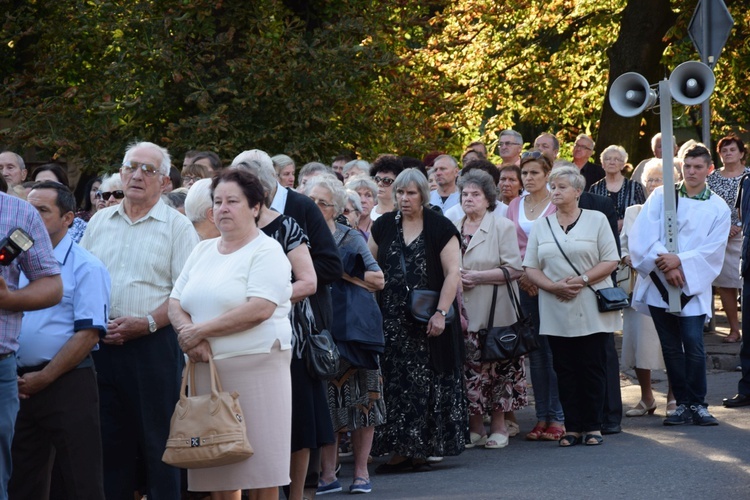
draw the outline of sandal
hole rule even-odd
[[[550,425],[540,436],[540,440],[547,441],[559,441],[565,434],[565,428],[561,426],[555,425]]]
[[[572,434],[569,434],[562,437],[559,441],[559,447],[571,447],[580,444],[582,440],[581,436],[577,436]]]
[[[509,442],[509,437],[501,433],[492,433],[486,440],[486,444],[483,446],[487,449],[496,449],[503,448],[507,446]],[[493,442],[495,444],[489,444]]]
[[[537,423],[533,429],[525,436],[526,440],[537,441],[547,428],[546,423]]]
[[[514,421],[506,420],[506,427],[508,431],[508,437],[513,437],[517,436],[520,432],[520,427],[518,423]]]
[[[594,446],[601,445],[603,442],[603,438],[601,435],[595,434],[588,434],[584,436],[583,441],[584,442],[586,446]]]
[[[470,432],[470,442],[465,444],[465,448],[469,449],[478,446],[484,446],[486,443],[488,438],[486,434],[483,436],[479,434],[474,432]]]
[[[736,343],[741,342],[741,336],[739,332],[735,331],[730,331],[729,335],[722,340],[723,343]]]

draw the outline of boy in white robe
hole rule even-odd
[[[664,420],[664,425],[678,425],[692,423],[699,425],[717,425],[718,421],[708,412],[706,401],[706,360],[703,339],[703,323],[711,314],[712,291],[711,284],[721,271],[730,227],[730,211],[725,201],[710,191],[705,182],[712,163],[710,152],[700,143],[685,152],[684,181],[677,184],[677,201],[678,253],[669,253],[665,245],[664,208],[663,187],[657,188],[647,200],[633,227],[629,242],[629,248],[633,266],[643,278],[635,288],[633,300],[636,309],[652,316],[660,339],[668,377],[676,397],[678,406],[674,414]],[[678,315],[667,312],[666,292],[659,289],[658,279],[664,286],[668,283],[682,289],[683,308]]]

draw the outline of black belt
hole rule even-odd
[[[8,358],[14,355],[14,352],[7,352],[9,353],[0,354],[0,360],[3,360]]]
[[[50,362],[46,362],[35,366],[25,367],[18,367],[17,372],[18,376],[22,376],[27,373],[36,372],[43,370]],[[72,369],[78,369],[92,367],[94,366],[93,360],[90,354],[86,357],[75,367]]]

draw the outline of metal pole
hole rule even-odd
[[[700,6],[703,26],[702,35],[703,48],[701,56],[702,62],[713,68],[714,64],[713,57],[709,55],[709,29],[710,23],[709,14],[710,10],[709,5],[712,0],[700,0]],[[711,144],[710,121],[710,97],[701,104],[702,140],[703,143],[711,152],[712,148]]]
[[[664,202],[664,219],[666,240],[665,245],[669,253],[678,253],[678,233],[673,154],[671,153],[674,149],[672,114],[672,100],[669,81],[665,79],[659,82],[659,95],[660,117],[662,140],[662,150]],[[677,313],[681,312],[680,289],[665,282],[669,297],[668,312]]]

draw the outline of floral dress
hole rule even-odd
[[[384,381],[384,395],[388,420],[376,429],[373,455],[394,454],[418,459],[433,456],[451,456],[460,454],[465,448],[464,434],[468,425],[462,377],[459,369],[445,373],[436,372],[431,365],[425,324],[416,322],[407,311],[407,295],[406,280],[411,288],[427,289],[425,242],[421,235],[403,249],[407,273],[405,278],[400,260],[401,244],[398,238],[392,241],[381,264],[385,275],[385,285],[380,298],[384,324],[385,350],[381,365]]]

